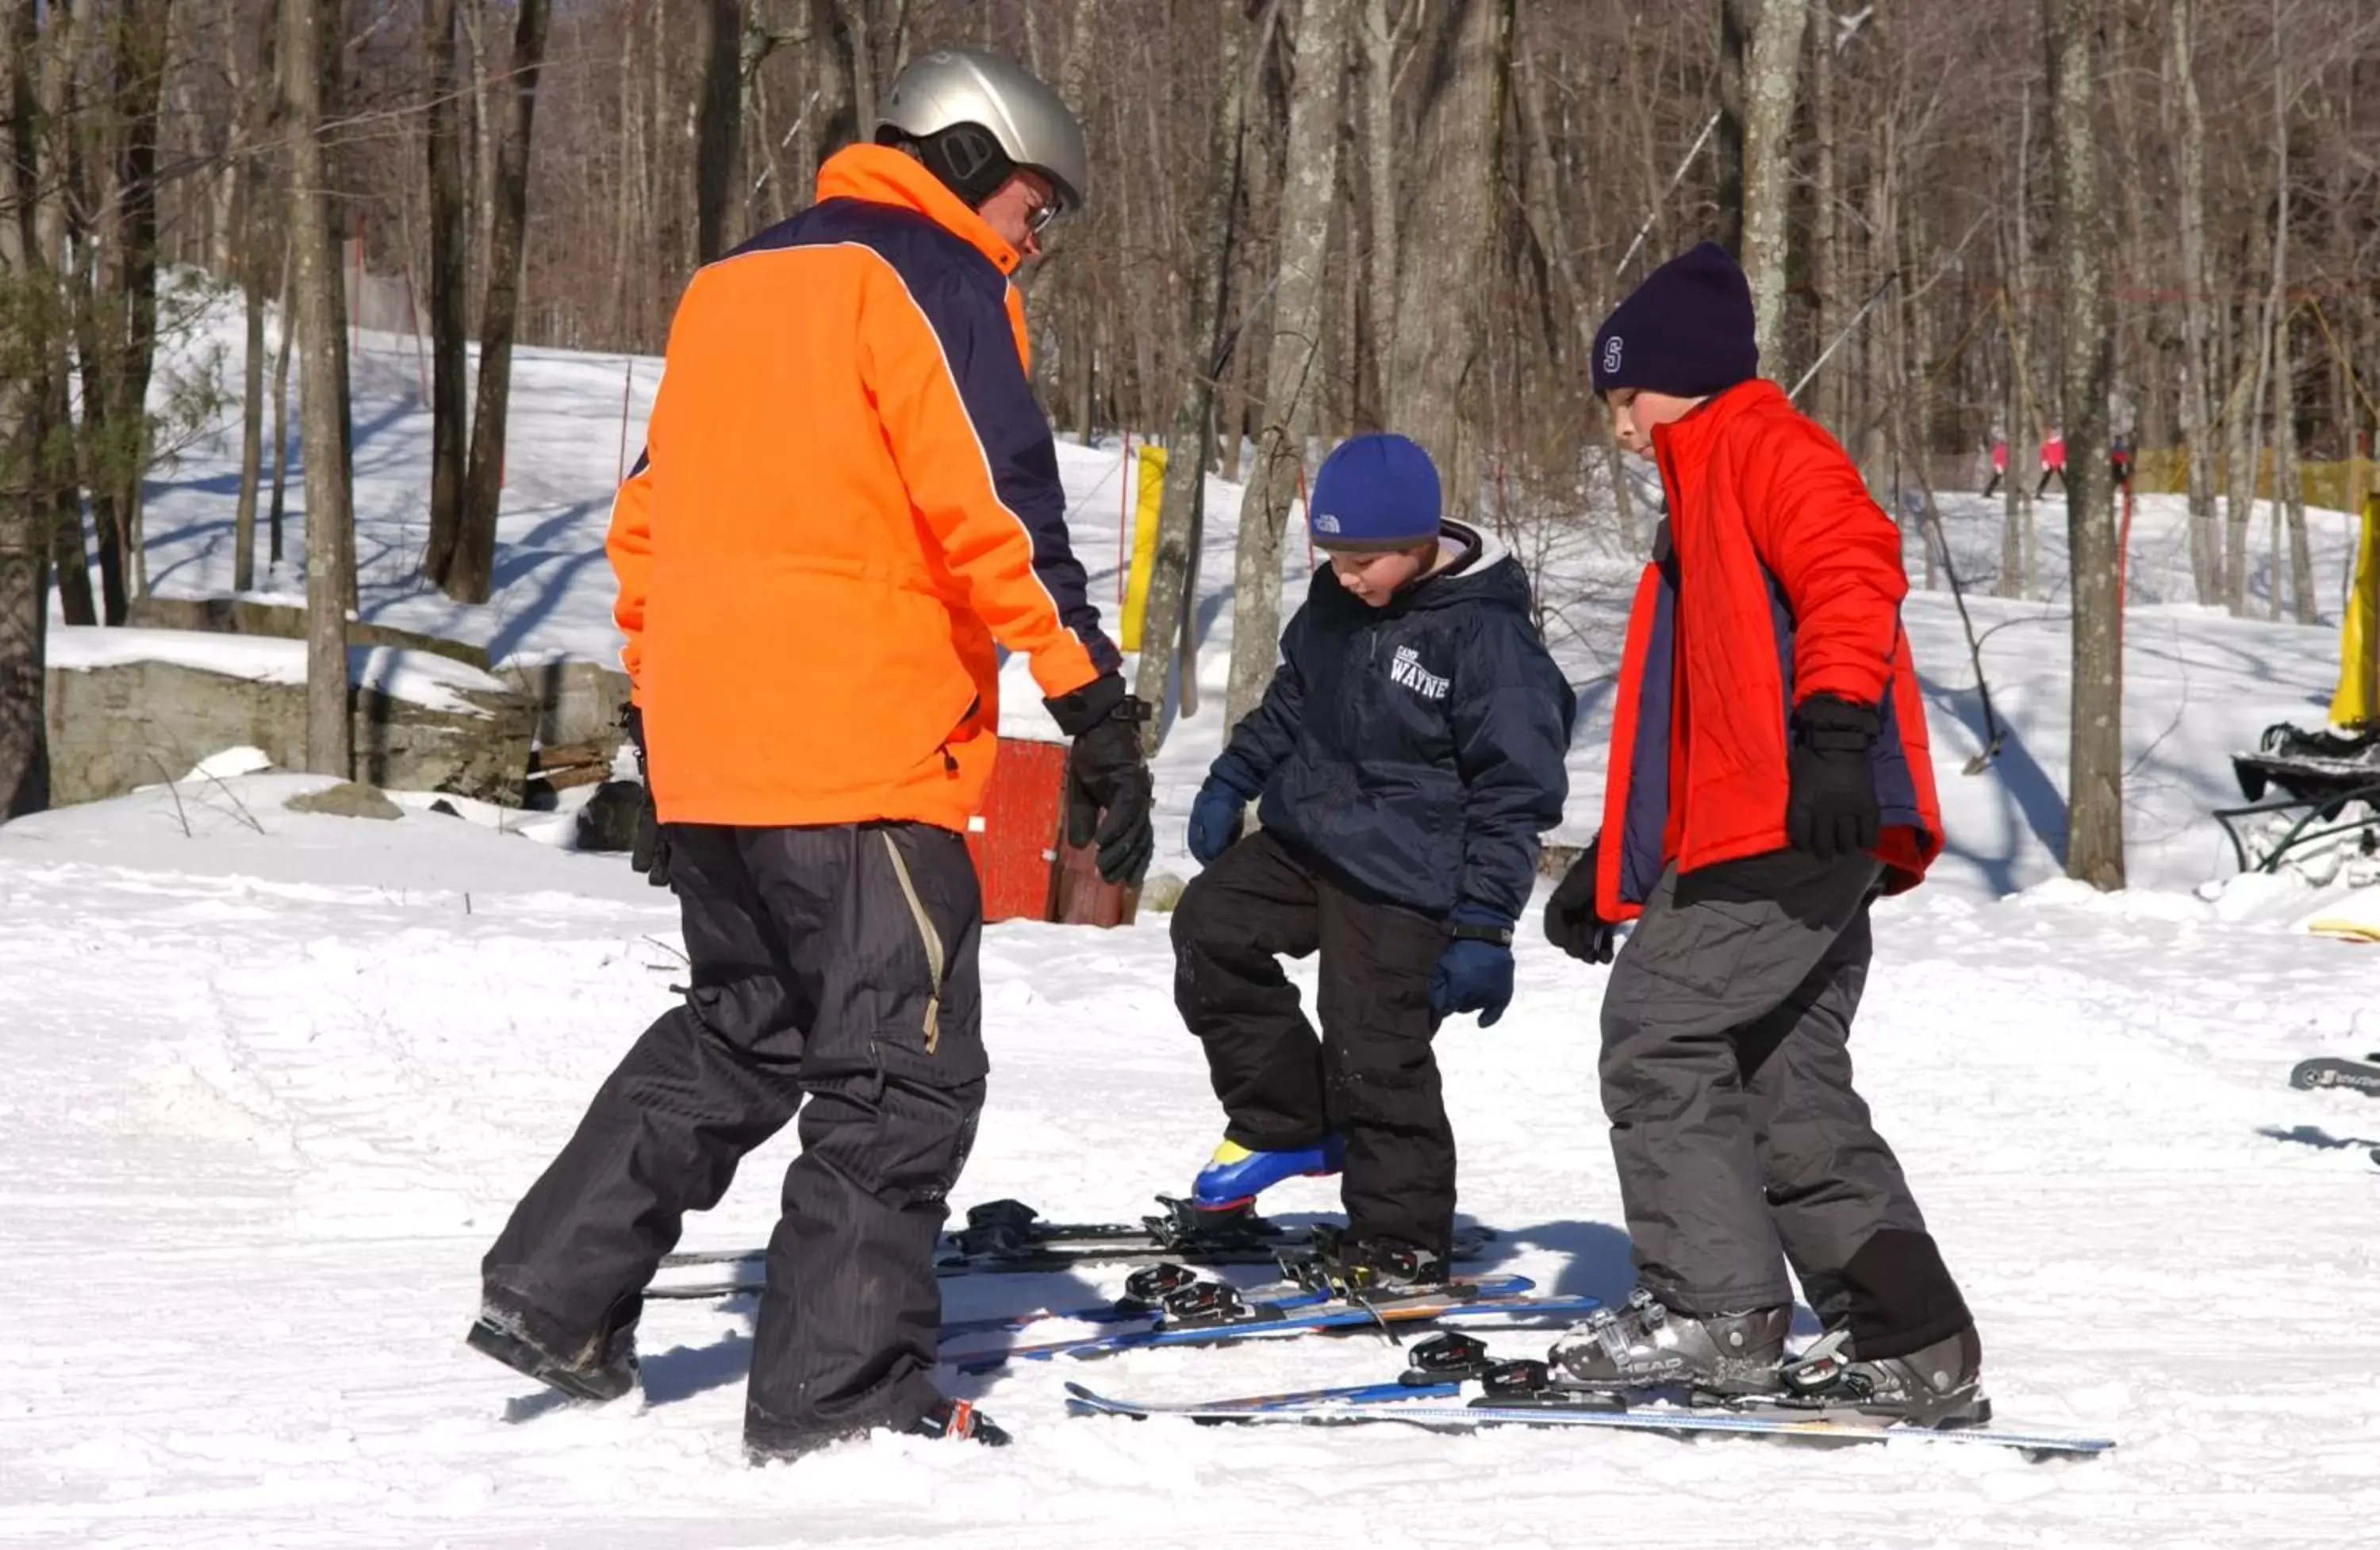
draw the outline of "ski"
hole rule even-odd
[[[1146,1418],[1169,1417],[1205,1423],[1362,1423],[1390,1422],[1444,1430],[1468,1430],[1498,1426],[1601,1428],[1685,1435],[1710,1433],[1834,1443],[1912,1443],[1999,1447],[2035,1455],[2101,1453],[2118,1445],[2106,1437],[1985,1426],[1944,1430],[1909,1425],[1849,1409],[1747,1402],[1727,1407],[1626,1402],[1609,1396],[1582,1395],[1569,1403],[1540,1399],[1520,1404],[1463,1398],[1466,1386],[1457,1383],[1388,1383],[1185,1403],[1140,1402],[1102,1395],[1071,1381],[1066,1386],[1070,1413]]]
[[[985,1203],[968,1210],[965,1226],[945,1234],[937,1252],[936,1272],[942,1277],[987,1273],[1062,1272],[1089,1265],[1173,1262],[1209,1266],[1271,1265],[1280,1255],[1307,1253],[1318,1246],[1316,1228],[1283,1226],[1247,1213],[1202,1213],[1182,1201],[1160,1197],[1165,1212],[1144,1217],[1140,1224],[1045,1222],[1032,1207],[1012,1200]],[[721,1265],[739,1267],[731,1278],[648,1290],[647,1297],[701,1298],[730,1296],[759,1290],[765,1249],[679,1251],[662,1257],[663,1271]],[[1485,1228],[1457,1228],[1451,1247],[1454,1261],[1475,1258],[1495,1235]]]
[[[2292,1087],[2306,1090],[2341,1088],[2359,1092],[2368,1096],[2380,1096],[2380,1054],[2363,1061],[2339,1058],[2314,1058],[2299,1062],[2292,1070],[2289,1080]]]
[[[1443,1292],[1395,1299],[1351,1301],[1314,1291],[1270,1302],[1248,1302],[1218,1282],[1199,1282],[1135,1328],[1021,1346],[943,1353],[941,1359],[969,1374],[990,1371],[1013,1362],[1090,1357],[1139,1349],[1229,1343],[1245,1339],[1290,1338],[1331,1331],[1386,1330],[1406,1324],[1457,1324],[1575,1319],[1601,1306],[1592,1296],[1533,1295],[1535,1283],[1521,1276],[1498,1276],[1451,1285]]]
[[[1130,1324],[1148,1328],[1162,1316],[1166,1298],[1184,1287],[1206,1284],[1184,1265],[1162,1265],[1137,1272],[1127,1281],[1125,1295],[1103,1302],[1068,1307],[1040,1306],[1018,1312],[943,1320],[939,1338],[944,1341],[972,1336],[1018,1332],[1041,1323]],[[1283,1281],[1275,1289],[1245,1292],[1223,1289],[1257,1311],[1289,1313],[1332,1302],[1331,1291]],[[713,1289],[676,1288],[649,1290],[646,1296],[686,1298],[760,1290],[730,1283]]]

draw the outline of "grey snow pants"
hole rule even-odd
[[[548,1349],[568,1351],[638,1318],[642,1290],[679,1235],[684,1214],[717,1205],[743,1157],[800,1115],[801,1153],[787,1169],[758,1317],[747,1399],[747,1439],[789,1451],[919,1417],[941,1398],[931,1385],[941,1308],[932,1258],[983,1100],[987,1063],[980,1031],[978,882],[960,835],[917,823],[875,823],[805,828],[671,825],[670,882],[679,897],[691,974],[684,1001],[650,1026],[599,1091],[574,1135],[520,1203],[481,1266],[487,1298],[516,1310]]]
[[[1602,1010],[1601,1085],[1640,1284],[1679,1312],[1708,1314],[1790,1303],[1789,1260],[1813,1308],[1829,1327],[1848,1326],[1857,1353],[1878,1358],[1912,1352],[1973,1322],[1894,1157],[1853,1087],[1848,1037],[1873,952],[1868,916],[1880,869],[1868,856],[1828,862],[1782,850],[1661,878],[1612,968]]]

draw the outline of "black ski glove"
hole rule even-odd
[[[1590,963],[1609,963],[1614,959],[1617,926],[1602,920],[1597,914],[1596,885],[1599,848],[1599,834],[1580,854],[1548,900],[1543,921],[1547,938],[1571,957]]]
[[[1878,709],[1822,693],[1803,702],[1793,711],[1789,765],[1790,793],[1786,818],[1787,841],[1791,847],[1826,861],[1872,851],[1879,837],[1880,818],[1870,754],[1881,728]]]
[[[1141,742],[1141,726],[1148,719],[1148,706],[1127,692],[1121,675],[1111,672],[1066,696],[1045,700],[1045,706],[1073,741],[1067,759],[1066,839],[1073,847],[1097,843],[1099,874],[1110,884],[1138,884],[1154,852],[1152,781]]]
[[[640,708],[632,702],[623,707],[621,723],[635,746],[642,791],[630,848],[631,869],[645,876],[652,887],[669,886],[671,846],[666,829],[659,820],[650,787],[648,758]]]

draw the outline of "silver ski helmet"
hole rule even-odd
[[[974,49],[948,48],[917,57],[900,73],[882,100],[873,137],[879,144],[915,143],[929,168],[972,208],[990,197],[1021,166],[1050,178],[1061,214],[1081,210],[1087,172],[1087,148],[1079,122],[1052,89],[1010,60]]]

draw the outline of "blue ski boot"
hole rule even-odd
[[[1334,1132],[1314,1146],[1257,1152],[1227,1139],[1221,1143],[1194,1181],[1191,1202],[1200,1211],[1224,1212],[1249,1205],[1261,1192],[1292,1177],[1337,1174],[1343,1168],[1343,1138]]]

